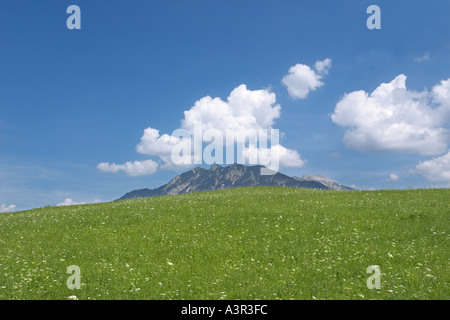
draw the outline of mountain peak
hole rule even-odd
[[[343,190],[346,190],[340,184],[333,180],[322,175],[312,176],[305,175],[301,178],[295,177],[290,177],[281,173],[277,172],[272,175],[261,175],[261,169],[266,167],[260,165],[248,166],[234,163],[228,166],[221,166],[216,164],[212,164],[209,169],[198,167],[192,169],[177,176],[166,184],[155,189],[147,189],[135,190],[124,195],[119,200],[143,197],[180,194],[186,193],[224,189],[237,187],[256,186],[281,186],[303,188],[326,189],[334,189],[339,187]]]
[[[295,178],[300,180],[311,181],[315,181],[319,182],[328,187],[331,189],[338,190],[353,190],[352,188],[342,185],[336,181],[324,175],[320,174],[312,176],[308,175],[303,175],[302,178],[294,177]]]

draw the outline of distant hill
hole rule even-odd
[[[325,189],[350,190],[352,189],[341,185],[335,181],[324,176],[320,179],[308,176],[303,176],[307,178],[290,177],[278,172],[273,175],[261,175],[260,171],[263,167],[259,165],[251,166],[246,166],[238,164],[223,167],[215,164],[209,169],[197,167],[173,178],[170,182],[155,189],[141,189],[132,191],[127,193],[120,198],[118,200],[180,194],[204,191],[217,190],[239,187],[256,186],[279,186],[314,189]]]

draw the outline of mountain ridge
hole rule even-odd
[[[239,187],[256,186],[280,186],[302,188],[324,189],[325,190],[332,189],[337,185],[344,187],[338,190],[352,190],[351,188],[340,185],[338,182],[324,176],[322,180],[309,178],[312,176],[303,176],[307,178],[290,177],[277,171],[274,175],[261,175],[261,169],[266,168],[260,165],[248,166],[237,164],[222,167],[214,163],[209,169],[197,167],[176,176],[166,184],[156,188],[152,189],[147,188],[134,190],[125,194],[117,200],[141,198],[168,195],[172,195],[196,192],[219,190]],[[327,186],[324,182],[335,182]]]
[[[320,174],[312,176],[308,175],[303,175],[301,178],[294,176],[292,178],[300,180],[312,181],[316,181],[321,183],[330,188],[331,189],[341,191],[349,191],[354,190],[353,188],[346,186],[343,185],[338,182],[337,181],[323,175]]]

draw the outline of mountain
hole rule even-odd
[[[260,172],[263,167],[259,165],[251,166],[246,166],[238,164],[234,164],[224,167],[214,164],[208,169],[197,167],[173,178],[170,182],[155,189],[141,189],[132,191],[122,196],[119,200],[167,195],[172,195],[195,192],[225,189],[237,187],[256,186],[281,186],[303,188],[328,189],[334,189],[321,181],[312,179],[306,179],[295,177],[290,177],[278,172],[273,175],[261,175]],[[328,178],[326,178],[331,181],[335,181]]]
[[[300,181],[315,181],[320,183],[326,186],[331,189],[336,190],[342,190],[349,191],[354,190],[353,188],[345,186],[332,179],[320,174],[318,175],[313,176],[307,175],[303,175],[302,178],[296,177],[297,176],[291,177]]]

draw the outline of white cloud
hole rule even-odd
[[[232,131],[236,137],[241,136],[251,136],[256,130],[272,128],[276,119],[280,117],[281,106],[276,103],[276,95],[268,90],[251,90],[247,89],[246,85],[242,84],[231,92],[226,102],[218,98],[205,97],[197,101],[191,109],[184,112],[185,117],[182,121],[182,127],[193,133],[195,123],[200,122],[203,124],[203,130],[214,129],[219,130],[225,138],[227,131]],[[279,162],[281,166],[302,166],[304,163],[297,151],[288,149],[280,145],[270,147],[277,149],[279,156]],[[261,148],[260,151],[264,152]]]
[[[266,166],[270,168],[270,166],[274,163],[270,163],[269,159],[278,159],[280,167],[300,167],[304,165],[306,161],[302,159],[300,154],[295,150],[289,149],[279,144],[266,148],[258,148],[254,145],[250,145],[243,150],[244,156],[247,162],[250,162],[252,155],[258,158],[255,164],[261,164]],[[275,157],[273,155],[274,152],[277,156]]]
[[[156,172],[158,168],[158,163],[150,159],[149,160],[128,162],[124,164],[117,164],[101,163],[97,165],[97,169],[102,172],[110,172],[115,173],[121,171],[125,172],[128,176],[150,175]]]
[[[1,204],[0,207],[0,213],[2,213],[11,212],[15,210],[16,206],[17,205],[10,204],[12,205]]]
[[[392,181],[397,181],[399,180],[399,176],[393,173],[392,173],[389,175],[389,179],[387,180]]]
[[[235,137],[248,137],[253,135],[256,131],[261,129],[265,130],[272,129],[276,119],[280,117],[281,106],[276,103],[276,95],[267,89],[249,90],[245,84],[241,84],[232,91],[225,101],[218,97],[214,98],[206,96],[196,101],[192,107],[184,112],[184,117],[181,121],[181,129],[190,136],[186,139],[166,134],[161,135],[157,129],[149,127],[145,129],[140,141],[136,147],[136,152],[147,155],[159,157],[159,163],[152,160],[128,162],[121,164],[100,163],[96,166],[98,170],[104,172],[117,172],[122,171],[131,176],[153,174],[158,168],[175,170],[188,167],[192,164],[193,154],[183,155],[182,159],[186,160],[181,165],[172,161],[171,153],[173,148],[182,144],[193,144],[199,122],[201,131],[214,130],[226,138],[228,132],[232,132]],[[304,162],[296,151],[279,146],[280,154],[280,164],[290,166],[301,166]],[[326,62],[319,67],[324,70],[328,67]],[[225,139],[227,143],[234,143],[234,138],[231,142]],[[203,142],[204,137],[200,136]]]
[[[276,95],[268,90],[249,90],[244,83],[232,90],[226,102],[219,98],[204,97],[197,101],[192,108],[184,112],[184,118],[182,121],[182,128],[186,129],[192,134],[195,122],[202,122],[204,130],[213,128],[218,130],[225,134],[226,130],[230,130],[234,131],[236,135],[245,135],[251,130],[271,127],[274,123],[275,119],[279,118],[280,114],[281,106],[276,103]]]
[[[435,104],[439,106],[437,110],[438,117],[441,122],[440,124],[443,125],[448,124],[450,120],[450,77],[449,79],[440,81],[439,85],[434,86],[431,94],[432,100]]]
[[[180,142],[180,139],[167,134],[159,135],[159,130],[150,127],[145,129],[142,137],[140,142],[136,148],[137,152],[148,155],[170,155],[172,149],[176,144]]]
[[[425,90],[420,93],[406,89],[406,76],[401,74],[389,83],[383,83],[370,94],[362,90],[352,92],[343,96],[336,106],[334,112],[331,116],[333,122],[347,128],[344,138],[344,143],[349,147],[360,151],[377,152],[415,153],[426,155],[438,155],[444,153],[450,140],[449,131],[446,126],[450,117],[450,104],[449,100],[450,80],[442,81],[434,87],[431,93]]]
[[[289,94],[292,98],[297,99],[305,99],[309,93],[324,85],[322,81],[322,77],[328,73],[328,70],[331,66],[331,59],[327,58],[327,59],[320,61],[316,61],[315,66],[316,72],[308,66],[303,64],[297,64],[293,66],[289,69],[288,74],[283,77],[282,82],[287,88]]]
[[[295,150],[290,149],[283,147],[284,146],[278,144],[270,148],[273,150],[274,149],[278,149],[277,151],[279,156],[280,164],[280,166],[285,167],[299,167],[303,166],[306,162],[307,161],[302,159],[300,154]]]
[[[55,205],[58,206],[63,206],[80,205],[90,203],[100,203],[102,200],[98,198],[93,199],[91,202],[77,202],[72,200],[74,199],[70,198],[64,198],[66,199],[62,202]]]
[[[424,161],[419,163],[413,171],[414,173],[423,175],[427,180],[435,182],[445,182],[450,183],[450,151],[442,156],[434,158],[430,160]]]
[[[71,198],[67,198],[62,202],[57,204],[56,206],[64,206],[77,205],[86,204],[86,202],[76,202],[71,199]]]
[[[218,130],[225,138],[227,130],[233,132],[235,136],[248,136],[256,130],[260,129],[269,128],[274,124],[275,119],[280,116],[281,105],[276,104],[276,98],[275,94],[267,90],[248,90],[245,84],[241,84],[232,91],[225,102],[220,97],[213,98],[206,96],[196,101],[192,107],[188,110],[184,111],[184,119],[181,120],[181,128],[186,130],[189,135],[194,136],[195,132],[194,126],[199,123],[203,132],[210,129]],[[184,141],[180,138],[166,134],[160,135],[158,130],[149,127],[145,130],[140,142],[137,146],[137,152],[148,155],[158,155],[163,164],[160,168],[167,169],[176,169],[181,167],[172,162],[171,153],[173,147],[180,143],[191,143],[191,139],[185,139]],[[191,160],[189,155],[183,155],[187,160]]]
[[[430,59],[430,54],[431,53],[427,52],[422,55],[422,56],[414,58],[414,60],[420,62],[425,61],[429,61]]]
[[[332,60],[329,58],[327,58],[321,61],[316,61],[315,65],[314,66],[318,73],[320,74],[324,74],[324,75],[328,74],[328,71],[331,66],[331,64]]]

